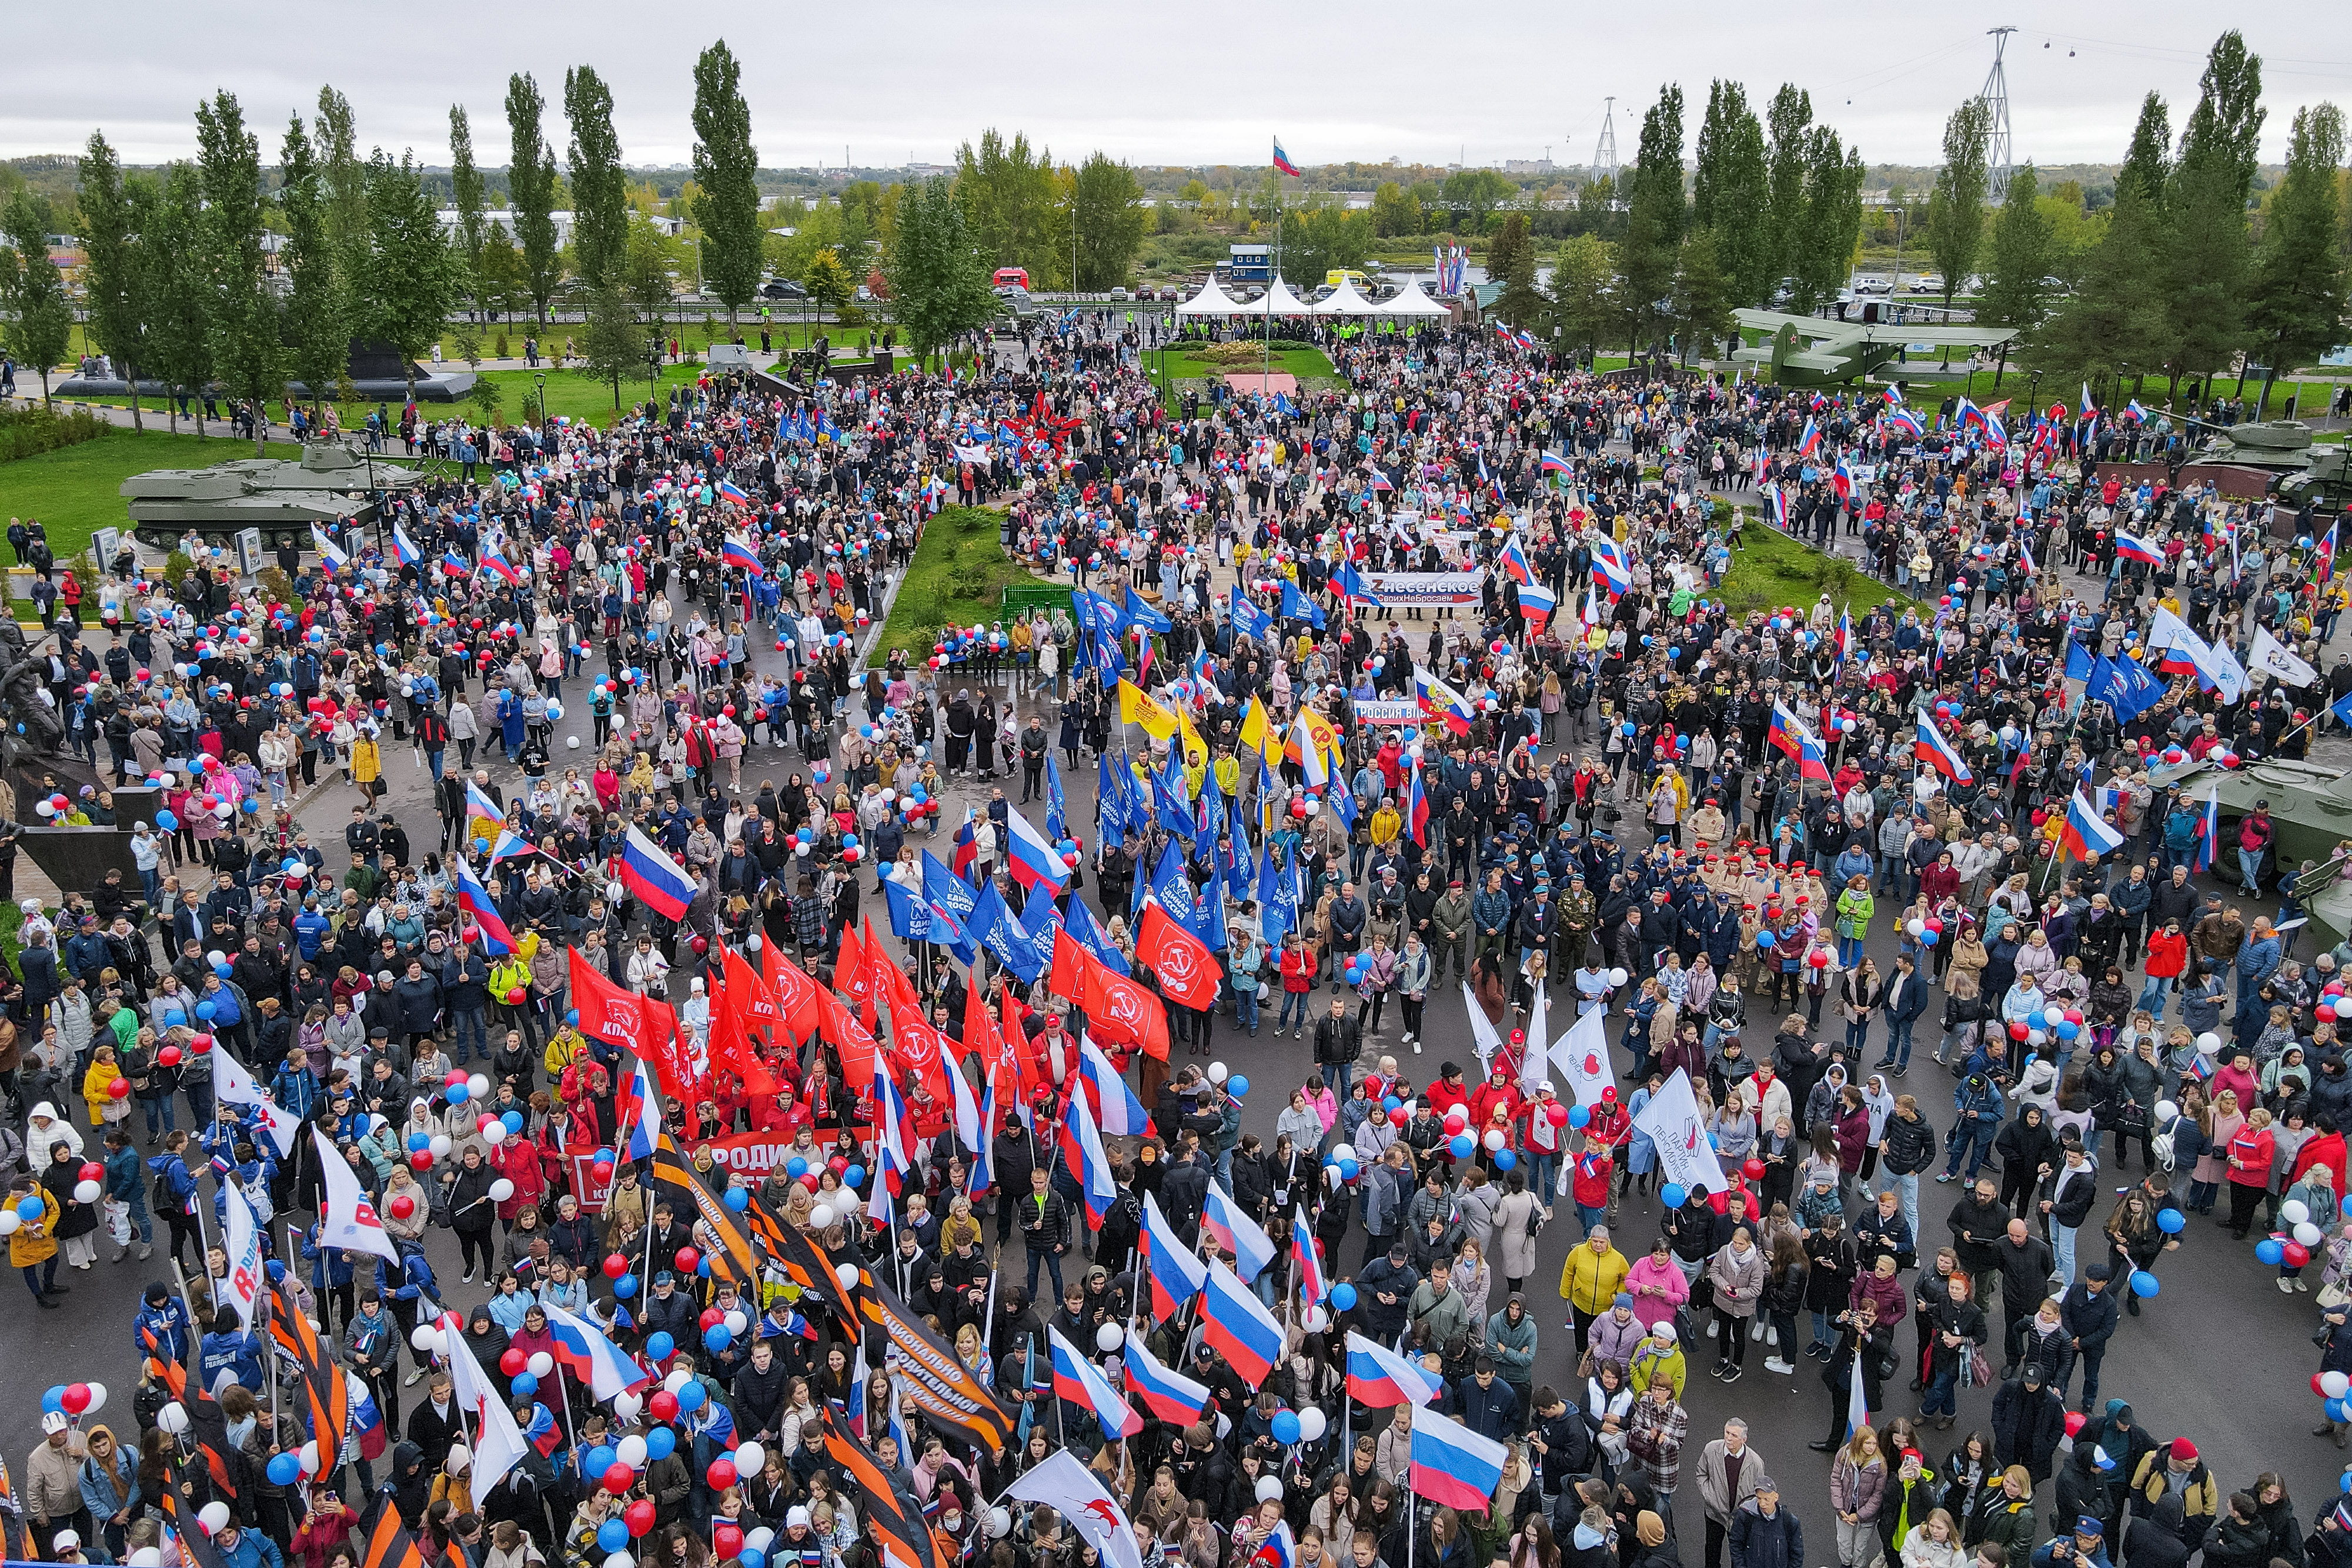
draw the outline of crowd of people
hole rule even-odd
[[[139,873],[25,908],[6,1082],[26,1117],[8,1195],[10,1260],[44,1309],[112,1249],[184,1266],[146,1289],[121,1401],[54,1388],[12,1505],[43,1558],[368,1567],[387,1510],[430,1555],[479,1568],[903,1563],[894,1517],[942,1563],[1433,1565],[1803,1568],[1803,1516],[1844,1568],[2341,1562],[2352,1511],[2300,1515],[2276,1471],[2146,1427],[2100,1375],[2199,1214],[2217,1214],[2293,1294],[2315,1272],[2326,1434],[2343,1446],[2352,1355],[2338,950],[2294,957],[2294,880],[2261,811],[2216,844],[2167,758],[2299,756],[2346,666],[2285,685],[2256,632],[2314,665],[2341,585],[2246,506],[2099,478],[2113,427],[2088,410],[2003,438],[1972,404],[1898,423],[1884,396],[1824,399],[1661,369],[1601,377],[1474,329],[1328,337],[1336,383],[1290,401],[1155,386],[1133,332],[1107,322],[990,344],[956,377],[910,372],[784,400],[718,381],[616,422],[496,431],[481,471],[404,493],[381,528],[248,587],[209,570],[110,582],[94,634],[55,643],[46,691],[92,783],[40,800],[53,821],[116,822],[115,780],[161,785],[164,809],[132,834]],[[730,1279],[730,1214],[761,1238],[803,1233],[886,1285],[1006,1415],[1003,1448],[904,1401],[877,1333],[850,1333],[763,1241]],[[873,631],[929,531],[989,528],[1071,602],[901,644]],[[268,1276],[332,1344],[354,1411],[332,1473],[305,1473],[316,1420],[297,1353],[232,1310],[231,1199],[259,1218]],[[1738,1384],[1759,1346],[1764,1378],[1816,1375],[1826,1465],[1691,1427],[1690,1374]],[[1769,605],[1739,582],[1744,540],[1776,527],[1859,549],[1910,601]],[[1167,1302],[1153,1228],[1244,1279],[1282,1333],[1259,1369],[1205,1301]],[[1453,1422],[1504,1455],[1481,1506],[1421,1478],[1416,1429]],[[1687,1087],[1725,1189],[1673,1182],[1643,1113]],[[1253,1093],[1222,1061],[1273,1014],[1313,1051],[1297,1082]],[[530,1368],[580,1322],[611,1341],[640,1383],[618,1396]],[[1065,980],[1056,928],[1165,1006],[1164,1035]],[[1146,902],[1222,937],[1207,997],[1165,965]],[[1114,1552],[1080,1496],[999,1500],[1068,1453],[1117,1500]],[[525,1448],[488,1475],[464,1357],[508,1394]],[[676,1042],[599,1035],[604,988],[675,1006]],[[638,1150],[634,1045],[646,1045],[683,1177]],[[391,800],[387,750],[428,767],[441,821],[430,846]],[[1612,1048],[1586,1087],[1536,1046],[1598,1011]],[[297,802],[338,775],[362,794],[337,847],[312,843]],[[1039,945],[955,948],[953,922],[992,893]],[[385,1256],[335,1245],[323,1207],[348,1182],[383,1224]],[[1400,1404],[1357,1364],[1360,1340],[1428,1386]],[[1538,1248],[1563,1244],[1560,1320],[1534,1290]],[[1044,796],[1058,868],[1024,856]],[[648,896],[646,844],[686,887]],[[2068,673],[2077,648],[2141,681]],[[723,1156],[758,1134],[775,1157],[755,1170]],[[1909,1080],[1917,1023],[1941,1068]]]

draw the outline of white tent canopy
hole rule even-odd
[[[1377,307],[1378,313],[1383,316],[1425,318],[1449,315],[1446,308],[1428,298],[1416,279],[1409,282],[1402,292]]]
[[[1226,317],[1254,313],[1254,307],[1236,301],[1225,293],[1215,277],[1211,277],[1194,298],[1177,306],[1175,314],[1180,317]]]
[[[1331,294],[1312,307],[1315,315],[1352,317],[1371,316],[1380,313],[1380,308],[1365,298],[1356,289],[1352,279],[1344,278]]]
[[[1302,317],[1315,314],[1314,308],[1290,289],[1286,282],[1277,277],[1259,301],[1243,308],[1244,314],[1255,316]]]

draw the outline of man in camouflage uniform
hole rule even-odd
[[[1433,983],[1445,979],[1449,959],[1455,976],[1468,979],[1472,965],[1470,939],[1472,927],[1471,897],[1462,878],[1453,878],[1434,906],[1432,925]]]
[[[1588,889],[1580,871],[1570,873],[1569,888],[1560,904],[1558,945],[1559,956],[1557,972],[1565,974],[1581,966],[1597,918],[1597,902]]]

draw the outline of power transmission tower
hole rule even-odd
[[[1594,181],[1608,180],[1613,192],[1619,171],[1619,162],[1613,129],[1613,95],[1604,99],[1604,120],[1596,145],[1590,172]]]
[[[1979,96],[1988,109],[1988,160],[1990,202],[1996,205],[2004,201],[2013,164],[2013,152],[2010,105],[2003,60],[2007,36],[2018,30],[2014,26],[2004,26],[1987,30],[1995,39],[1995,57]]]

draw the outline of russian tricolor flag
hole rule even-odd
[[[619,879],[647,905],[673,922],[682,919],[696,892],[697,883],[638,827],[632,825],[625,841]]]
[[[1515,532],[1507,540],[1498,555],[1497,562],[1512,579],[1524,587],[1533,581],[1531,567],[1525,555],[1517,537]]]
[[[1295,1210],[1291,1241],[1291,1254],[1297,1271],[1297,1289],[1302,1299],[1311,1304],[1322,1302],[1329,1293],[1329,1281],[1318,1253],[1312,1230],[1308,1228],[1303,1209]]]
[[[2119,528],[2115,535],[2117,554],[2125,559],[2136,560],[2153,565],[2160,565],[2163,561],[2162,554],[2154,545]]]
[[[730,480],[722,478],[716,486],[717,494],[723,498],[740,506],[751,506],[751,497]]]
[[[642,1058],[634,1059],[631,1073],[621,1082],[615,1111],[616,1122],[630,1128],[622,1154],[626,1160],[649,1158],[655,1154],[663,1127],[659,1093]]]
[[[488,823],[494,837],[504,828],[504,814],[494,800],[478,786],[469,781],[467,787],[467,815],[469,822],[478,821]]]
[[[1811,458],[1817,449],[1821,439],[1821,433],[1816,422],[1810,417],[1801,436],[1798,451],[1799,458]]]
[[[1786,756],[1799,764],[1801,779],[1829,781],[1826,755],[1818,739],[1809,733],[1799,719],[1783,706],[1775,704],[1767,739]]]
[[[1056,1397],[1093,1410],[1106,1442],[1114,1442],[1142,1432],[1144,1421],[1101,1372],[1057,1330],[1048,1326],[1054,1385]]]
[[[1099,1133],[1111,1135],[1150,1136],[1152,1124],[1136,1094],[1102,1051],[1089,1039],[1081,1039],[1079,1071],[1097,1118]]]
[[[753,548],[746,541],[730,534],[722,540],[722,557],[728,565],[740,567],[751,576],[764,576],[764,570]]]
[[[1234,1259],[1241,1279],[1252,1282],[1273,1260],[1276,1248],[1265,1231],[1252,1219],[1223,1188],[1212,1183],[1205,1197],[1201,1228],[1215,1239],[1221,1249]]]
[[[472,916],[482,933],[485,947],[497,956],[516,952],[515,939],[484,887],[462,855],[452,857],[456,885],[461,907]]]
[[[1234,1272],[1217,1260],[1206,1260],[1207,1281],[1202,1292],[1202,1331],[1204,1341],[1222,1354],[1247,1386],[1262,1385],[1280,1358],[1285,1343],[1281,1325]]]
[[[1212,1392],[1208,1387],[1164,1365],[1145,1348],[1139,1335],[1129,1334],[1126,1338],[1125,1358],[1128,1392],[1140,1398],[1155,1418],[1174,1426],[1188,1426],[1200,1420]]]
[[[1350,1398],[1369,1407],[1382,1408],[1403,1405],[1418,1406],[1428,1405],[1443,1391],[1439,1384],[1412,1361],[1351,1330],[1346,1336],[1348,1391]]]
[[[1073,1174],[1078,1176],[1084,1195],[1089,1228],[1100,1229],[1118,1195],[1116,1181],[1086,1095],[1072,1096],[1060,1135],[1060,1148]]]
[[[2220,828],[2218,813],[2218,784],[2210,791],[2198,822],[2194,871],[2199,873],[2209,872],[2213,865],[2218,849]]]
[[[1596,539],[1592,547],[1593,565],[1601,580],[1603,591],[1613,603],[1630,591],[1632,584],[1630,567],[1625,559],[1622,546],[1612,538],[1604,536]]]
[[[1552,452],[1545,451],[1539,460],[1539,472],[1543,474],[1572,474],[1572,466],[1569,459]]]
[[[452,576],[462,577],[469,574],[472,570],[459,554],[453,549],[445,551],[440,563],[444,571]]]
[[[1421,761],[1417,756],[1412,761],[1408,797],[1407,824],[1412,840],[1417,845],[1426,845],[1426,830],[1430,813],[1429,805],[1423,786]]]
[[[1414,672],[1414,690],[1425,714],[1439,717],[1454,734],[1467,735],[1477,712],[1464,696],[1431,672],[1417,667]]]
[[[1015,882],[1025,890],[1044,884],[1058,894],[1067,882],[1071,871],[1058,851],[1022,812],[1013,812],[1007,817],[1007,868]]]
[[[349,568],[350,556],[331,540],[319,523],[311,524],[314,546],[329,570],[341,570]]]
[[[1547,589],[1531,584],[1522,584],[1517,591],[1518,602],[1522,617],[1528,622],[1531,634],[1543,634],[1557,606],[1556,597]]]
[[[625,1356],[599,1328],[551,1301],[543,1304],[554,1344],[551,1353],[557,1362],[590,1390],[599,1403],[651,1381],[653,1375]]]
[[[422,553],[396,522],[392,528],[392,536],[396,559],[400,565],[408,566],[420,564]]]
[[[494,548],[485,552],[482,559],[483,567],[495,572],[509,584],[520,585],[522,580],[522,575],[515,567],[506,560],[499,549]]]
[[[2123,836],[2105,823],[2078,787],[2070,799],[2065,821],[2061,831],[2059,841],[2062,853],[2084,859],[2093,854],[2108,854],[2120,848],[2124,841]]]
[[[1927,763],[1945,777],[1961,784],[1973,782],[1972,774],[1958,752],[1941,733],[1936,725],[1924,713],[1917,716],[1914,751],[1917,759]]]
[[[1409,1483],[1415,1495],[1458,1510],[1482,1511],[1488,1507],[1502,1478],[1506,1451],[1502,1444],[1484,1437],[1450,1419],[1432,1416],[1415,1420],[1411,1434]]]
[[[1144,1223],[1139,1241],[1151,1287],[1151,1311],[1155,1322],[1163,1322],[1204,1289],[1208,1267],[1192,1248],[1186,1246],[1159,1207],[1155,1197],[1148,1191],[1144,1197]]]

